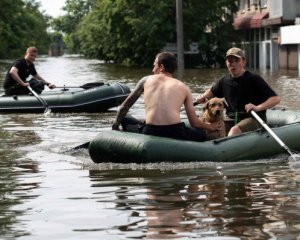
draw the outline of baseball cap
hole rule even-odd
[[[226,53],[225,59],[230,56],[234,56],[238,58],[245,58],[245,55],[243,51],[239,48],[233,47],[234,48],[230,48]]]

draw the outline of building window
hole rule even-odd
[[[256,6],[257,6],[259,1],[257,0],[250,0],[250,4]]]
[[[260,36],[261,34],[260,39],[261,41],[265,41],[266,39],[265,33],[265,29],[263,28],[261,28],[261,31]]]
[[[246,11],[248,8],[248,0],[240,0],[240,11]]]
[[[271,40],[271,30],[272,29],[268,28],[266,30],[266,38],[267,40]]]
[[[260,0],[260,8],[266,8],[267,6],[267,0]]]

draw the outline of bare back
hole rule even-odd
[[[215,126],[212,127],[200,121],[193,106],[193,98],[190,89],[182,82],[172,77],[173,74],[177,67],[177,62],[176,57],[172,54],[167,52],[163,52],[157,55],[153,64],[153,69],[152,71],[154,75],[144,77],[139,81],[134,89],[120,106],[117,116],[113,124],[112,129],[119,130],[119,126],[131,107],[142,94],[144,94],[144,98],[146,115],[146,124],[161,126],[166,125],[173,125],[181,122],[180,112],[183,105],[184,105],[187,116],[191,126],[196,127],[215,130]]]
[[[146,123],[156,125],[167,125],[176,124],[181,122],[180,115],[180,110],[182,106],[185,102],[189,92],[188,88],[184,84],[178,80],[174,78],[161,74],[151,75],[145,82],[144,85],[144,96],[146,115]]]

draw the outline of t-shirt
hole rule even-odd
[[[30,75],[35,76],[37,73],[35,67],[33,63],[30,63],[29,66],[24,58],[22,58],[16,60],[9,69],[5,78],[4,84],[4,88],[6,88],[18,84],[16,80],[13,79],[10,73],[11,67],[16,67],[18,70],[18,74],[21,79],[25,82],[26,82],[27,77]]]
[[[221,98],[225,98],[228,106],[227,111],[229,113],[239,112],[240,113],[245,112],[245,105],[249,103],[256,105],[258,105],[264,102],[269,98],[277,95],[271,88],[264,80],[264,79],[257,74],[253,73],[249,71],[245,71],[245,73],[240,77],[236,78],[232,78],[230,74],[225,75],[218,80],[215,85],[212,86],[211,90],[214,96]],[[266,111],[262,111],[257,114],[266,121]],[[250,118],[251,114],[248,115]]]

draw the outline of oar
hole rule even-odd
[[[90,142],[85,142],[87,143],[84,143],[73,148],[69,149],[63,152],[65,153],[72,152],[76,150],[83,149],[87,149],[89,146]]]
[[[44,114],[47,115],[51,113],[51,110],[45,100],[40,97],[30,86],[27,86],[27,87],[30,91],[40,102],[45,107]]]
[[[298,159],[296,158],[297,154],[294,154],[288,147],[271,129],[257,114],[256,112],[252,110],[251,113],[254,118],[265,128],[268,132],[277,142],[280,146],[288,152],[293,159],[294,160]]]
[[[105,84],[101,82],[91,82],[93,83],[89,83],[79,86],[58,86],[55,88],[62,88],[66,89],[73,88],[79,88],[88,89],[97,87],[102,86]]]

